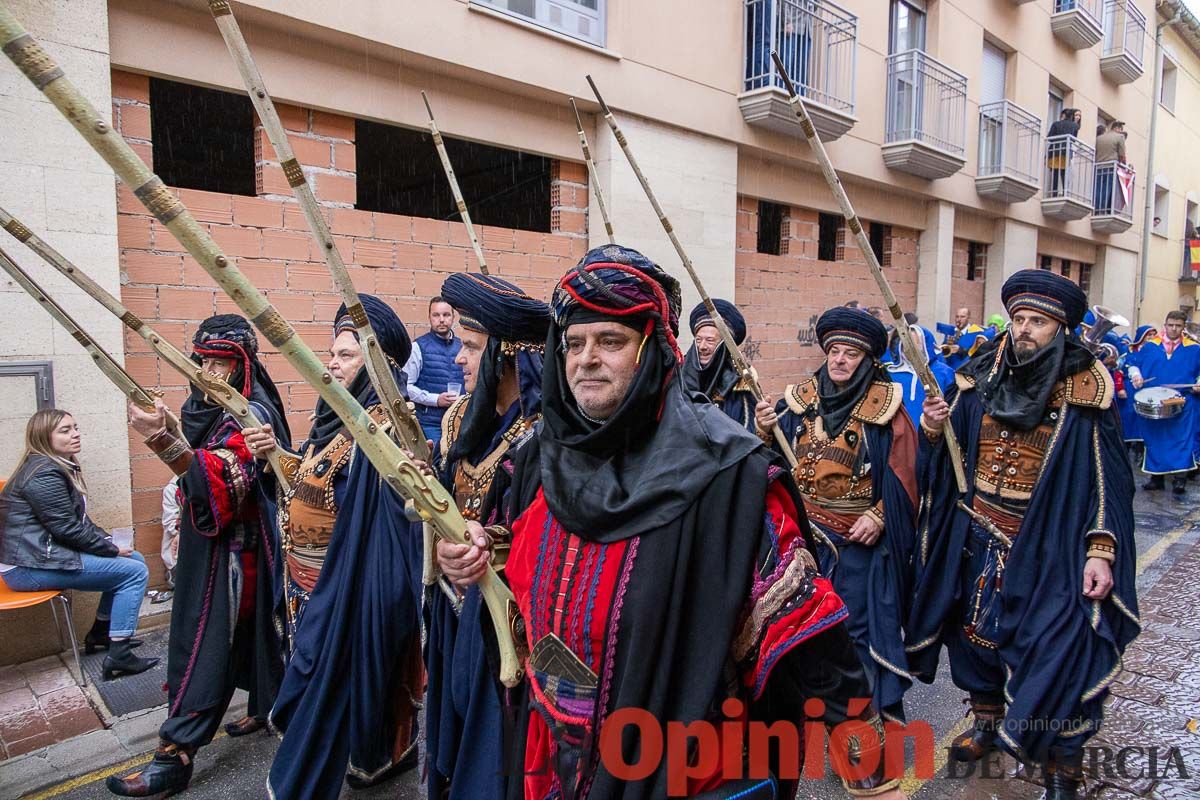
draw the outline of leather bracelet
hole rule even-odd
[[[185,439],[176,432],[163,428],[144,440],[144,444],[166,464],[170,467],[173,473],[178,476],[182,476],[187,470],[192,460],[194,453],[191,447]]]

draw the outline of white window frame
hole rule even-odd
[[[496,13],[546,31],[595,47],[603,49],[607,48],[607,16],[608,0],[595,0],[597,6],[594,12],[569,0],[531,0],[535,10],[534,17],[510,9],[506,0],[469,0],[470,5]],[[597,37],[588,37],[563,26],[556,26],[549,21],[549,9],[555,6],[571,6],[570,11],[593,20],[598,30]]]
[[[1161,73],[1160,78],[1160,93],[1157,99],[1160,105],[1174,116],[1175,112],[1179,66],[1178,61],[1164,50],[1159,68]]]

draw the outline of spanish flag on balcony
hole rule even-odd
[[[1200,273],[1200,239],[1189,239],[1186,244],[1187,246],[1187,258],[1192,274]]]

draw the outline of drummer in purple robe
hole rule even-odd
[[[1127,360],[1126,366],[1134,393],[1135,408],[1139,416],[1139,427],[1145,446],[1142,468],[1150,477],[1143,490],[1164,490],[1167,475],[1172,478],[1172,492],[1179,496],[1186,492],[1187,473],[1198,466],[1197,431],[1200,418],[1200,344],[1185,335],[1186,315],[1178,310],[1167,314],[1161,335],[1151,338]]]

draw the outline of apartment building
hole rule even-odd
[[[1093,300],[1135,316],[1151,82],[1148,0],[841,0],[405,0],[393,3],[250,0],[233,6],[358,286],[392,301],[417,335],[424,330],[424,304],[447,273],[475,267],[427,135],[421,89],[431,98],[494,272],[542,294],[589,246],[606,240],[567,101],[578,98],[617,238],[677,270],[678,260],[591,96],[584,76],[594,76],[712,295],[735,299],[750,320],[749,351],[768,391],[776,392],[821,361],[812,326],[822,309],[854,299],[868,306],[882,302],[793,118],[768,51],[777,50],[804,98],[901,303],[929,326],[967,305],[976,320],[1001,309],[1000,284],[1017,269],[1054,269],[1081,283]],[[112,108],[114,126],[158,172],[314,348],[324,348],[337,297],[204,2],[187,0],[148,4],[129,0],[12,0],[11,7],[99,108]],[[0,64],[0,158],[7,177],[0,202],[178,343],[188,341],[200,319],[233,305],[12,67]],[[169,474],[126,430],[121,398],[92,367],[82,350],[7,282],[0,349],[1,436],[15,443],[27,413],[50,401],[80,416],[96,518],[108,525],[131,524],[157,578],[158,493]],[[111,318],[13,242],[4,245],[148,386],[162,386],[177,407],[185,387]],[[277,354],[267,361],[284,390],[295,431],[304,431],[316,398]],[[1127,123],[1127,164],[1094,163],[1095,125],[1114,119]],[[1082,110],[1075,134],[1048,134],[1065,107]]]
[[[1160,326],[1169,310],[1185,310],[1194,321],[1200,272],[1200,168],[1194,155],[1200,147],[1200,21],[1179,0],[1160,0],[1156,7],[1157,22],[1162,28],[1158,72],[1157,132],[1155,144],[1153,194],[1149,203],[1150,226],[1146,241],[1148,253],[1141,285],[1142,321]],[[1152,52],[1148,54],[1148,64],[1154,68]]]

